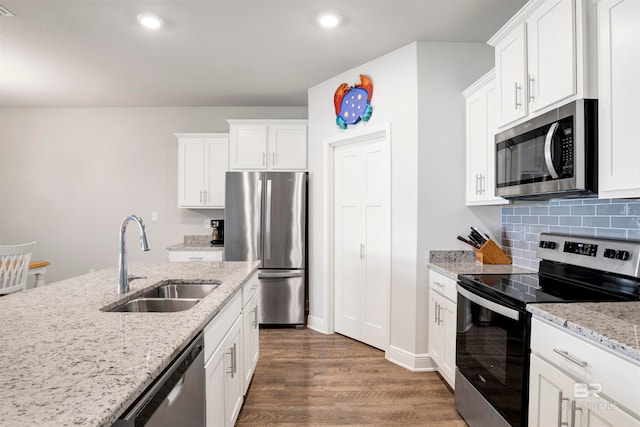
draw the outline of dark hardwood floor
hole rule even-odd
[[[326,335],[307,329],[260,329],[260,358],[245,402],[235,426],[337,426],[341,425],[432,426],[467,426],[454,409],[452,393],[436,372],[411,372],[384,359],[384,352],[337,334]]]

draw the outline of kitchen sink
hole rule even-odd
[[[205,297],[222,283],[216,280],[216,282],[204,283],[173,283],[165,284],[153,289],[151,289],[143,293],[139,298],[158,298],[197,299],[201,299]]]
[[[191,308],[198,303],[201,299],[191,298],[137,298],[115,307],[108,311],[115,312],[174,312],[183,311]]]

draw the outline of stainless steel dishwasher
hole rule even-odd
[[[200,333],[160,376],[112,427],[170,427],[201,427],[205,425],[205,377],[203,343],[203,333]]]

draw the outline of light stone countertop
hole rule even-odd
[[[574,303],[566,304],[533,304],[527,305],[527,310],[537,317],[567,329],[586,339],[629,358],[640,365],[640,301],[627,302]]]
[[[449,251],[444,250],[442,251],[430,251],[430,259],[428,263],[429,268],[450,278],[456,280],[459,274],[509,274],[532,273],[537,273],[537,271],[531,269],[510,264],[506,265],[480,264],[475,262],[475,255],[473,251],[457,251],[453,250]]]
[[[184,238],[183,243],[177,244],[167,247],[167,250],[172,251],[224,251],[224,244],[214,244],[216,245],[210,243],[212,238],[210,235],[185,235]]]
[[[117,293],[117,266],[0,298],[0,332],[2,339],[0,350],[0,426],[110,426],[134,401],[185,346],[199,333],[258,267],[258,262],[199,262],[178,263],[162,262],[133,262],[129,264],[129,274],[148,277],[131,281],[129,293],[121,297]],[[189,310],[172,313],[116,313],[100,311],[137,296],[145,290],[170,280],[208,281],[214,279],[222,280],[223,284]]]

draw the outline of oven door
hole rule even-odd
[[[528,321],[529,317],[526,312],[512,308],[480,295],[478,290],[458,281],[457,329],[456,344],[456,365],[458,370],[503,417],[513,426],[526,425],[526,398],[528,394],[528,353],[529,344]]]

